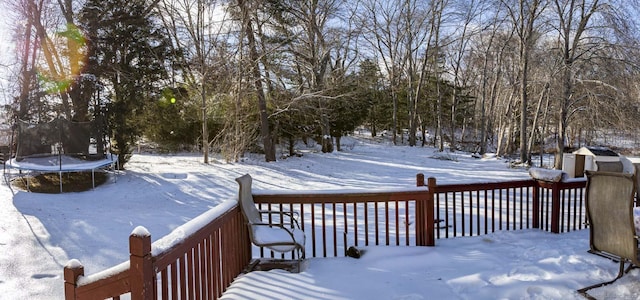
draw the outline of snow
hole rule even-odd
[[[82,267],[82,265],[80,261],[76,259],[70,259],[64,267],[74,269]]]
[[[130,265],[130,261],[126,261],[119,264],[109,268],[96,273],[87,273],[87,270],[85,270],[85,276],[79,277],[77,284],[79,286],[87,285],[94,282],[107,278],[125,271],[129,269]]]
[[[253,177],[253,187],[257,192],[272,191],[300,192],[314,190],[336,192],[352,190],[372,191],[416,188],[416,173],[436,177],[439,183],[458,183],[529,179],[528,170],[511,168],[507,162],[494,157],[473,158],[467,153],[452,153],[442,160],[432,148],[397,146],[358,139],[344,138],[353,145],[344,151],[326,154],[318,153],[316,148],[302,149],[303,156],[282,159],[274,163],[265,163],[262,156],[247,155],[240,163],[213,162],[205,165],[198,154],[166,155],[135,154],[117,178],[93,190],[79,193],[53,194],[31,193],[0,184],[0,299],[64,299],[63,266],[68,263],[75,267],[82,263],[86,276],[79,281],[83,284],[127,268],[129,234],[142,231],[136,227],[143,226],[151,235],[154,253],[159,253],[182,241],[189,233],[234,205],[238,188],[235,178],[247,173]],[[499,232],[483,236],[438,239],[435,247],[366,247],[362,258],[310,258],[304,272],[292,274],[281,271],[255,272],[239,277],[224,297],[238,299],[583,299],[574,290],[596,283],[612,279],[617,273],[617,264],[607,259],[588,253],[588,229],[559,235],[531,229]],[[589,292],[599,299],[639,299],[640,271],[635,269],[614,284]]]
[[[301,230],[297,230],[293,229],[288,231],[280,227],[262,226],[254,225],[254,236],[256,243],[263,244],[288,243],[296,241],[300,241],[300,245],[305,240],[305,234]],[[290,245],[292,246],[275,246],[271,248],[277,251],[284,252],[295,250],[295,246]]]
[[[175,229],[170,233],[153,242],[152,247],[152,255],[158,255],[171,248],[176,245],[180,244],[184,239],[193,234],[198,230],[203,227],[235,206],[236,202],[233,198],[226,201],[189,221]]]
[[[26,158],[20,161],[13,158],[9,160],[5,163],[8,168],[13,168],[21,170],[29,170],[47,172],[59,172],[57,171],[68,172],[90,170],[102,168],[106,166],[113,165],[117,162],[117,155],[109,155],[105,158],[100,160],[83,160],[68,156],[62,155],[64,156],[51,156]]]
[[[586,248],[578,246],[588,243],[584,232],[572,232],[560,236],[535,230],[503,232],[479,237],[439,240],[436,247],[375,247],[365,248],[365,252],[360,259],[346,257],[326,259],[322,258],[311,258],[305,272],[292,274],[282,271],[256,272],[239,278],[222,299],[584,299],[573,290],[616,276],[617,264],[595,255],[586,253]],[[616,293],[617,299],[636,299],[640,286],[636,270],[621,279],[614,286],[601,289]],[[592,295],[602,294],[601,290],[593,290]],[[630,290],[617,292],[622,286]]]
[[[566,174],[561,170],[555,170],[540,168],[530,168],[529,171],[530,176],[535,179],[543,181],[554,182],[558,182],[562,180],[563,178],[563,174]]]
[[[150,237],[151,235],[149,231],[143,226],[137,226],[131,233],[132,236],[141,237]]]

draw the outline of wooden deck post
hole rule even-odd
[[[424,175],[425,174],[419,173],[416,176],[416,186],[418,187],[425,186]]]
[[[427,231],[426,234],[426,242],[427,246],[435,246],[435,227],[434,204],[434,197],[437,184],[436,182],[436,178],[432,177],[429,177],[427,182],[428,188],[428,195],[426,203],[426,222],[427,226],[426,227]]]
[[[64,279],[65,283],[64,284],[65,300],[76,300],[76,290],[78,277],[84,275],[84,267],[76,260],[71,260],[68,264],[64,266]]]
[[[428,187],[426,198],[421,200],[417,198],[416,205],[416,223],[421,225],[416,227],[416,244],[419,246],[435,246],[435,234],[434,211],[434,204],[433,197],[436,184],[436,179],[432,177],[428,177]],[[419,188],[425,186],[424,174],[420,173],[416,175],[416,184]]]
[[[151,246],[151,237],[146,229],[140,230],[140,227],[133,230],[135,231],[129,237],[130,255],[130,267],[131,299],[134,300],[148,300],[155,299],[155,291],[154,287],[155,277],[152,261]]]
[[[556,233],[560,233],[560,188],[558,182],[551,183],[552,189],[552,197],[551,220],[551,232]]]
[[[425,201],[421,201],[420,199],[416,199],[416,204],[415,208],[416,212],[416,246],[426,246],[426,232],[427,228],[426,217],[426,205]],[[416,176],[416,187],[425,187],[424,180],[424,174],[418,173]]]

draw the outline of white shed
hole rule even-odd
[[[623,172],[624,167],[619,155],[615,152],[605,147],[583,147],[573,152],[563,154],[563,171],[567,173],[571,178],[576,177],[584,177],[584,170],[592,170]]]

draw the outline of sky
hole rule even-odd
[[[14,48],[14,45],[11,39],[10,22],[11,20],[8,15],[9,13],[6,9],[2,9],[2,5],[0,3],[0,105],[8,103],[10,98],[5,90],[8,83],[6,77],[7,77],[8,69],[7,65],[10,61],[11,54]]]
[[[302,157],[281,158],[276,163],[265,163],[262,156],[248,155],[239,163],[227,163],[213,159],[211,164],[203,164],[199,154],[166,155],[154,154],[134,154],[125,170],[94,190],[79,193],[49,194],[28,193],[0,183],[0,299],[63,299],[63,266],[71,259],[80,260],[87,276],[119,264],[128,258],[128,236],[138,226],[146,227],[154,241],[209,210],[236,200],[237,185],[233,179],[249,172],[254,179],[253,188],[260,191],[287,190],[368,190],[398,188],[415,189],[416,173],[437,177],[439,183],[478,182],[529,178],[527,170],[510,168],[507,161],[495,158],[477,159],[461,152],[448,155],[449,160],[438,159],[434,149],[391,145],[386,141],[376,141],[361,137],[345,138],[342,152],[323,154],[318,151],[318,145],[301,149]],[[228,299],[570,299],[582,299],[574,290],[613,278],[617,273],[617,264],[588,252],[588,229],[559,235],[536,230],[496,232],[490,235],[436,240],[436,247],[367,247],[362,258],[309,258],[305,270],[297,275],[282,271],[254,272],[238,278],[224,296]],[[640,299],[640,270],[633,270],[615,284],[591,292],[600,299]]]

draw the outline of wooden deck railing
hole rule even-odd
[[[307,257],[322,257],[343,256],[348,246],[384,245],[401,246],[434,246],[437,238],[480,235],[500,230],[515,230],[535,228],[558,233],[584,228],[584,193],[585,181],[550,183],[531,180],[485,183],[439,185],[434,177],[425,182],[423,174],[417,174],[417,188],[369,192],[319,191],[311,193],[271,192],[256,192],[253,196],[260,209],[274,209],[296,211],[307,238]],[[183,239],[169,247],[156,245],[167,243],[165,237],[151,245],[150,235],[134,231],[130,238],[130,261],[103,272],[85,277],[82,265],[78,262],[68,264],[64,269],[66,299],[119,299],[121,295],[131,293],[131,299],[217,299],[250,262],[252,257],[275,257],[273,253],[251,246],[242,215],[237,206],[233,204],[223,213],[208,222],[196,221],[187,223],[208,224],[193,230]]]
[[[563,182],[554,182],[536,181],[538,195],[533,198],[538,199],[539,203],[537,211],[540,211],[539,218],[535,221],[540,225],[535,227],[548,231],[556,233],[567,232],[586,228],[586,204],[585,199],[586,193],[585,189],[586,185],[586,179]]]
[[[318,257],[343,256],[349,246],[387,245],[404,246],[412,245],[423,246],[435,245],[435,238],[433,232],[433,202],[428,190],[421,188],[370,192],[319,191],[315,193],[254,193],[253,197],[260,209],[296,211],[298,214],[300,223],[307,237],[307,256]],[[263,257],[268,256],[273,257],[274,253],[265,253],[261,248],[259,256]]]
[[[212,219],[203,226],[192,230],[184,230],[175,237],[169,235],[167,239],[156,242],[152,251],[151,236],[138,229],[130,235],[130,260],[116,267],[85,277],[83,265],[76,261],[67,265],[64,270],[65,288],[65,299],[118,299],[122,296],[130,293],[131,299],[217,299],[251,261],[251,247],[241,211],[236,205],[227,211]],[[206,216],[189,223],[198,226]],[[180,238],[182,233],[188,234],[184,239]]]
[[[423,185],[428,187],[429,192],[433,194],[436,226],[436,238],[444,238],[487,234],[499,230],[515,230],[533,228],[538,228],[551,232],[558,233],[585,228],[586,214],[584,203],[586,181],[579,179],[567,182],[547,182],[530,179],[526,180],[495,182],[463,184],[437,184],[436,178],[429,178],[425,184],[423,177],[418,175],[418,186]]]

